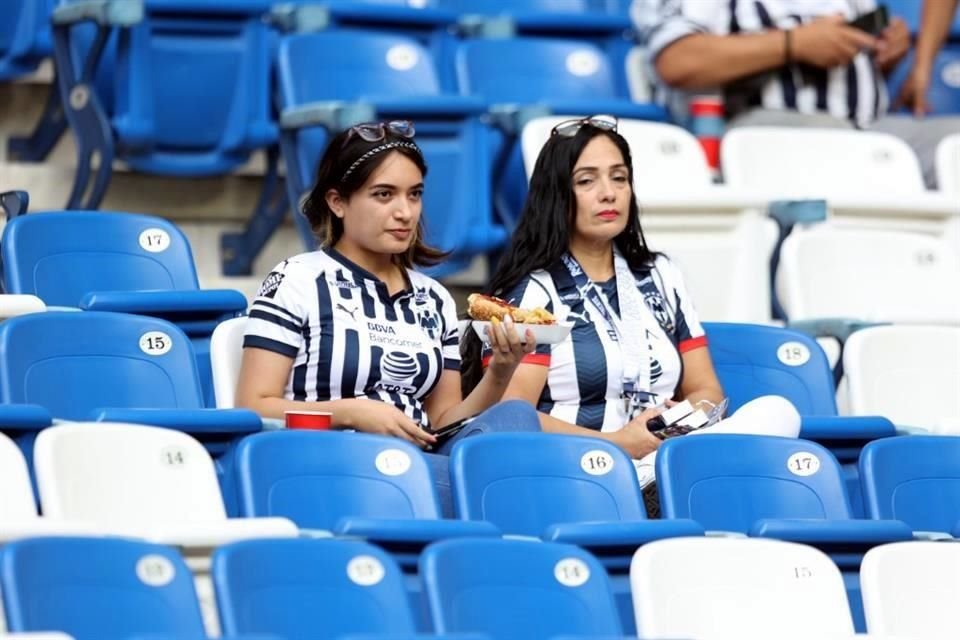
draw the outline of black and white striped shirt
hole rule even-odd
[[[662,50],[681,38],[698,33],[721,35],[761,32],[776,29],[790,29],[818,18],[842,13],[849,21],[876,8],[876,0],[634,0],[632,14],[647,48],[651,78],[657,78],[653,62]],[[888,111],[888,98],[883,76],[868,53],[860,52],[849,65],[826,69],[793,65],[775,71],[763,87],[757,107],[775,110],[792,110],[804,113],[826,113],[840,119],[850,120],[859,127],[866,127],[874,120]],[[658,101],[680,111],[684,110],[686,96],[683,92],[671,91],[660,81],[657,93]]]
[[[267,276],[250,310],[243,347],[255,347],[279,353],[295,359],[284,397],[300,401],[322,401],[350,398],[377,399],[394,405],[415,421],[426,427],[430,422],[422,403],[436,385],[444,369],[460,369],[459,334],[455,305],[448,291],[436,281],[416,271],[407,271],[410,287],[392,296],[388,293],[385,283],[332,248],[295,256],[281,263]]]

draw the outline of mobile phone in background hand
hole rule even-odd
[[[425,449],[427,451],[433,451],[437,449],[471,423],[477,416],[471,416],[454,422],[436,430],[430,429],[425,430],[435,436],[437,440],[433,445]]]
[[[889,14],[886,5],[880,4],[875,10],[862,14],[853,20],[848,22],[848,26],[854,27],[875,37],[880,37],[883,31],[889,24]]]

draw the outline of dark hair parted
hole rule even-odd
[[[573,170],[585,147],[596,137],[607,136],[621,152],[628,171],[629,185],[634,185],[634,170],[629,146],[626,140],[615,131],[584,125],[572,136],[552,135],[541,149],[530,180],[528,194],[516,229],[490,281],[487,294],[503,297],[534,271],[548,269],[559,263],[563,255],[569,251],[577,207],[573,181]],[[641,270],[652,265],[656,255],[648,249],[639,220],[639,208],[635,194],[631,192],[627,225],[613,241],[632,270]],[[471,332],[463,343],[462,385],[465,396],[482,377],[480,340]]]
[[[392,153],[398,153],[414,163],[425,178],[427,173],[427,167],[419,147],[408,137],[398,135],[386,128],[381,139],[369,142],[351,128],[341,132],[330,141],[320,161],[315,184],[303,202],[302,210],[320,244],[332,248],[344,234],[343,221],[337,217],[327,204],[326,195],[329,190],[336,190],[344,200],[348,200],[363,187],[374,173]],[[425,244],[423,220],[421,216],[408,250],[393,257],[395,264],[408,269],[417,266],[432,266],[442,261],[448,254]]]

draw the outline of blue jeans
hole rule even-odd
[[[449,455],[456,443],[466,438],[485,433],[528,432],[537,432],[541,430],[538,414],[533,406],[523,400],[509,400],[498,403],[480,414],[468,425],[444,444],[436,453],[423,453],[431,468],[438,495],[442,517],[447,518],[455,518],[449,470]]]

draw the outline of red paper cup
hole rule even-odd
[[[288,429],[321,430],[329,430],[332,426],[332,413],[328,412],[310,411],[298,411],[285,411],[285,424]]]

